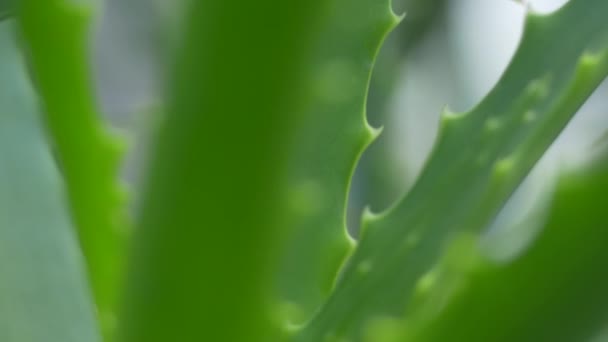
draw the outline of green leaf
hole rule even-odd
[[[167,115],[158,134],[135,238],[121,333],[122,340],[127,342],[182,341],[277,341],[268,289],[272,278],[269,272],[275,253],[277,237],[281,232],[285,208],[281,194],[288,149],[286,145],[302,105],[309,101],[304,95],[302,78],[306,59],[310,54],[313,37],[329,2],[324,0],[289,2],[276,0],[242,1],[206,0],[190,2],[182,41],[184,45],[177,58],[177,67],[171,86]]]
[[[461,287],[452,293],[433,291],[425,301],[438,296],[448,297],[440,311],[428,317],[413,317],[402,324],[402,341],[497,341],[586,341],[595,336],[604,326],[608,311],[608,273],[605,266],[608,259],[608,233],[605,206],[608,200],[608,157],[584,169],[567,172],[562,175],[554,196],[550,216],[542,234],[526,252],[514,261],[504,264],[495,264],[488,260],[462,274]]]
[[[295,135],[296,146],[291,158],[289,185],[289,223],[288,239],[279,272],[279,288],[282,304],[282,319],[292,324],[301,323],[310,317],[329,295],[340,267],[352,249],[353,243],[346,230],[346,204],[350,180],[356,163],[364,148],[379,134],[366,123],[365,108],[372,67],[381,44],[387,34],[399,21],[390,8],[389,0],[338,0],[333,4],[328,15],[328,24],[321,29],[321,38],[317,44],[309,82],[313,101]]]
[[[443,116],[439,138],[420,178],[406,197],[386,213],[375,215],[368,213],[363,222],[364,230],[362,239],[333,295],[317,316],[300,334],[302,340],[315,341],[325,336],[359,336],[363,328],[374,317],[403,315],[415,291],[417,282],[437,261],[446,244],[461,232],[477,233],[485,229],[514,190],[581,105],[608,73],[608,3],[602,0],[572,0],[561,9],[548,16],[529,14],[526,21],[526,29],[519,48],[504,75],[484,100],[470,112],[457,114],[446,111]]]
[[[41,94],[46,122],[67,184],[72,213],[77,229],[79,240],[86,259],[89,275],[105,334],[110,334],[114,324],[118,290],[121,279],[126,222],[124,210],[124,192],[117,184],[117,170],[122,148],[115,138],[111,137],[99,118],[93,88],[89,63],[88,44],[90,19],[95,8],[93,1],[49,0],[45,1],[23,0],[20,7],[20,23],[28,51],[35,80]]]
[[[98,342],[100,338],[97,328],[94,308],[87,283],[83,257],[72,228],[64,196],[64,185],[42,130],[38,113],[38,101],[27,74],[23,56],[17,46],[14,21],[7,21],[0,24],[0,341],[13,342]]]

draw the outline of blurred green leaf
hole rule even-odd
[[[436,292],[429,295],[427,302],[438,296],[449,297],[441,310],[429,317],[413,317],[403,323],[404,341],[481,341],[531,341],[588,341],[603,328],[608,316],[608,270],[606,266],[608,259],[608,223],[605,205],[608,201],[608,158],[606,153],[603,159],[583,169],[567,172],[561,178],[554,197],[549,219],[542,234],[524,254],[512,262],[505,264],[497,264],[487,261],[463,275],[462,285],[452,294]]]
[[[136,232],[121,332],[124,342],[184,341],[276,341],[277,326],[273,326],[269,290],[272,278],[268,273],[281,231],[285,209],[282,192],[290,133],[307,101],[302,80],[314,37],[331,1],[315,0],[287,2],[277,0],[243,1],[204,0],[191,2],[184,25],[183,47],[179,54],[176,71],[171,83],[168,114],[159,132],[149,173],[141,215]]]
[[[40,123],[38,101],[27,74],[23,56],[17,46],[14,21],[0,22],[0,341],[13,342],[98,342],[100,338],[97,328],[94,308],[87,283],[83,257],[72,229],[64,193],[64,185],[50,151]]]
[[[110,335],[116,320],[115,314],[119,286],[122,281],[122,273],[124,258],[124,242],[127,224],[124,210],[125,194],[118,185],[117,174],[122,148],[119,141],[110,135],[99,118],[89,63],[89,28],[96,1],[50,0],[22,0],[20,8],[21,28],[29,54],[33,74],[40,93],[47,126],[67,185],[71,208],[81,246],[87,262],[89,276],[105,334]]]

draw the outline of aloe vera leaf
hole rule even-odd
[[[27,73],[23,57],[17,45],[15,22],[11,20],[0,23],[0,340],[8,342],[95,342],[100,341],[92,298],[89,291],[83,257],[71,224],[64,191],[64,185],[46,140],[39,116],[39,103]]]
[[[345,216],[348,188],[355,164],[363,150],[378,133],[367,124],[365,117],[366,94],[375,57],[384,38],[399,20],[390,9],[389,0],[340,0],[334,2],[329,11],[328,24],[322,28],[322,35],[317,45],[313,68],[309,82],[314,100],[295,136],[296,146],[293,153],[289,183],[290,192],[290,230],[279,274],[279,293],[284,304],[290,308],[282,314],[292,323],[300,323],[311,315],[328,295],[331,290],[339,268],[352,249],[353,243],[346,230]]]
[[[357,212],[366,206],[376,211],[389,207],[397,199],[402,195],[404,186],[411,185],[403,181],[412,177],[404,176],[403,159],[399,163],[393,152],[396,147],[392,141],[397,137],[404,134],[394,123],[393,117],[395,97],[403,95],[397,93],[397,84],[402,80],[404,72],[408,75],[409,71],[416,68],[416,64],[410,61],[411,53],[416,51],[423,41],[434,38],[427,38],[433,31],[445,11],[446,0],[393,0],[393,7],[397,13],[402,8],[407,14],[406,18],[393,31],[383,45],[375,65],[368,96],[367,113],[368,120],[372,126],[383,126],[382,135],[367,148],[364,155],[357,166],[362,180],[360,184],[354,184],[360,187],[359,193],[350,204]],[[357,183],[357,175],[353,182]],[[353,226],[358,226],[358,222]]]
[[[406,341],[505,341],[588,341],[602,329],[608,316],[608,296],[605,290],[608,286],[608,272],[605,266],[608,259],[608,234],[604,204],[608,202],[608,157],[589,167],[564,173],[561,177],[555,193],[548,220],[541,235],[526,252],[514,261],[504,264],[498,264],[480,258],[473,267],[460,274],[460,284],[449,293],[429,289],[426,302],[438,296],[449,298],[436,313],[404,322],[402,336],[399,340]]]
[[[85,256],[90,280],[104,330],[110,332],[115,320],[114,314],[121,275],[126,223],[124,208],[124,194],[117,181],[117,171],[121,153],[120,142],[109,134],[98,115],[89,65],[88,46],[89,27],[95,7],[92,1],[56,0],[42,1],[22,0],[20,7],[20,25],[28,50],[35,81],[40,92],[46,121],[63,175],[66,179],[71,208],[81,246]]]
[[[488,225],[514,190],[581,105],[608,73],[608,3],[600,0],[573,0],[551,15],[528,14],[521,43],[510,65],[495,87],[479,105],[467,113],[443,113],[439,138],[421,176],[408,194],[389,211],[378,215],[368,213],[363,221],[363,237],[332,296],[315,318],[299,335],[302,340],[317,340],[324,336],[359,336],[366,322],[375,315],[401,315],[406,308],[419,278],[436,262],[444,246],[456,232],[480,232]]]
[[[131,265],[120,334],[123,341],[276,341],[269,290],[272,280],[269,269],[275,255],[277,237],[283,226],[281,217],[285,214],[282,193],[288,148],[285,143],[302,113],[299,107],[307,103],[302,77],[308,70],[305,62],[312,52],[312,40],[330,2],[323,0],[288,2],[275,0],[243,1],[205,0],[189,2],[181,50],[178,54],[175,74],[171,84],[166,117],[159,129],[143,199],[141,217],[135,231]]]

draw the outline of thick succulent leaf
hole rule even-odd
[[[310,82],[313,102],[296,134],[296,148],[292,155],[292,162],[289,183],[290,191],[290,229],[279,275],[279,287],[281,300],[287,309],[283,314],[292,323],[300,323],[311,315],[329,294],[339,269],[352,247],[353,243],[347,232],[345,219],[347,194],[354,167],[362,151],[376,136],[377,132],[367,125],[365,117],[367,90],[375,57],[384,38],[399,20],[390,9],[389,0],[337,0],[329,10],[328,23],[322,30],[321,38],[318,42]]]
[[[27,74],[23,57],[17,46],[14,22],[0,22],[0,341],[13,342],[95,342],[100,340],[97,328],[93,301],[90,295],[84,267],[84,261],[71,225],[64,194],[64,186],[40,124],[38,101]]]
[[[404,180],[412,178],[403,176],[404,167],[403,158],[396,158],[394,140],[404,134],[393,117],[395,97],[403,95],[396,93],[399,83],[402,79],[404,74],[408,74],[417,67],[417,63],[410,61],[411,53],[416,51],[423,41],[435,38],[429,37],[440,22],[446,7],[447,0],[392,0],[394,10],[404,9],[407,14],[406,18],[391,32],[388,39],[384,42],[380,53],[375,64],[367,103],[367,118],[371,125],[384,125],[381,136],[371,144],[358,164],[357,169],[360,175],[354,179],[354,193],[349,204],[351,212],[358,212],[366,206],[372,210],[380,210],[388,207],[401,196],[405,185]],[[358,223],[349,230],[357,234]],[[412,158],[406,158],[406,162]]]
[[[463,255],[477,254],[477,260],[467,267],[451,268],[452,275],[446,275],[446,267],[434,269],[436,283],[430,284],[421,299],[423,310],[416,312],[400,325],[400,336],[386,341],[465,341],[469,342],[484,341],[557,341],[571,342],[591,340],[603,327],[608,317],[608,270],[606,266],[608,259],[608,226],[605,207],[608,202],[608,157],[587,169],[567,172],[561,178],[554,196],[550,216],[542,234],[520,258],[507,264],[496,264],[483,259],[475,252],[479,245],[470,245],[471,249],[455,256],[454,260],[463,260]],[[455,287],[445,288],[446,276]],[[387,334],[389,330],[380,330],[379,335]]]
[[[302,93],[305,60],[311,55],[312,38],[330,1],[316,0],[289,2],[274,0],[242,1],[207,0],[189,2],[185,33],[180,40],[184,45],[178,55],[166,117],[159,130],[142,207],[141,219],[135,232],[133,254],[120,337],[125,342],[184,341],[276,341],[274,326],[268,288],[271,284],[270,265],[274,260],[277,238],[283,224],[279,218],[286,213],[282,194],[287,149],[285,142],[291,135],[294,121],[302,114],[298,105],[308,101]]]
[[[117,170],[121,152],[117,140],[110,136],[101,123],[97,112],[90,69],[88,51],[89,24],[94,8],[92,1],[60,0],[37,1],[33,0],[20,1],[21,28],[27,45],[34,78],[41,93],[46,121],[68,189],[69,199],[81,246],[85,255],[88,271],[105,331],[109,333],[115,320],[114,313],[117,300],[117,293],[122,268],[124,237],[126,225],[124,211],[124,195],[117,183]]]
[[[485,228],[542,154],[586,99],[608,73],[608,2],[601,0],[573,0],[561,9],[548,16],[528,15],[524,35],[512,62],[496,86],[481,103],[470,112],[457,114],[446,112],[443,116],[439,138],[420,178],[405,198],[389,211],[380,215],[368,214],[364,219],[363,237],[332,296],[319,314],[300,334],[303,340],[318,340],[324,336],[358,336],[368,321],[376,315],[401,315],[406,309],[419,279],[437,260],[446,243],[458,232],[479,232]]]

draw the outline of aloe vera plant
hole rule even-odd
[[[383,40],[404,18],[393,12],[390,0],[310,0],[301,2],[204,0],[185,2],[172,75],[167,82],[164,112],[153,142],[138,213],[130,219],[118,169],[124,147],[103,123],[93,87],[88,48],[91,26],[101,5],[91,0],[0,1],[0,12],[17,15],[0,23],[0,259],[0,341],[370,341],[586,341],[596,336],[605,326],[608,313],[605,203],[608,191],[607,147],[600,146],[587,164],[560,173],[541,231],[521,254],[498,262],[485,253],[481,237],[527,174],[608,73],[608,3],[602,0],[573,0],[549,15],[527,14],[522,40],[509,66],[489,94],[469,112],[442,114],[439,136],[419,178],[409,192],[384,213],[364,212],[359,238],[352,238],[346,227],[347,200],[353,171],[362,153],[382,131],[367,124],[366,109],[372,69]]]

